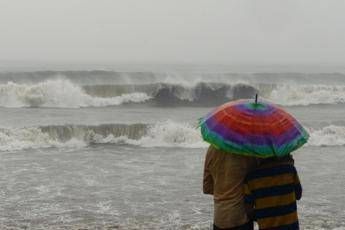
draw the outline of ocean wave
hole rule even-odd
[[[226,101],[242,98],[252,98],[258,90],[253,86],[244,82],[235,82],[231,84],[211,82],[198,82],[194,84],[190,84],[156,83],[152,84],[108,85],[89,85],[83,86],[83,90],[90,95],[104,98],[117,96],[124,93],[142,92],[151,96],[153,101],[157,104],[169,104],[173,105],[182,104],[195,104],[193,105],[215,104]]]
[[[106,84],[80,85],[68,79],[62,78],[58,78],[32,84],[20,84],[12,82],[8,82],[5,84],[0,84],[0,106],[5,107],[45,107],[68,108],[95,107],[114,106],[131,103],[144,103],[149,106],[216,106],[232,100],[253,98],[257,92],[260,97],[284,106],[304,106],[322,104],[345,104],[345,85],[305,85],[292,83],[287,84],[252,83],[244,81],[234,81],[230,83],[201,81],[192,83],[187,83],[175,84],[171,83],[127,84]]]
[[[46,107],[69,108],[92,107],[98,107],[111,106],[129,103],[138,103],[146,101],[150,99],[150,97],[144,93],[140,93],[140,92],[124,94],[118,96],[106,98],[96,97],[89,95],[79,86],[68,80],[62,79],[57,79],[55,80],[49,80],[35,84],[19,84],[11,82],[4,84],[0,84],[0,106],[5,107],[10,107],[14,108],[19,107]]]
[[[0,151],[14,151],[24,149],[31,149],[55,147],[58,148],[80,148],[95,144],[119,144],[134,145],[144,147],[172,147],[201,148],[207,146],[200,137],[200,132],[193,126],[187,123],[180,123],[172,121],[166,121],[153,124],[106,124],[95,126],[76,125],[54,126],[50,126],[8,129],[0,129]]]
[[[122,145],[131,145],[141,147],[170,147],[193,148],[205,148],[209,145],[201,139],[200,131],[192,124],[168,120],[151,124],[105,124],[93,126],[83,125],[74,125],[48,126],[8,129],[0,128],[0,151],[14,151],[24,149],[51,148],[81,148],[93,145],[107,144]],[[318,129],[308,128],[310,135],[310,139],[307,146],[345,146],[345,126],[339,126],[331,125]]]
[[[310,146],[345,146],[345,126],[340,126],[330,125],[319,129],[315,129],[309,128],[310,136],[310,138],[308,144]]]
[[[302,105],[302,106],[322,104],[345,104],[345,86],[318,85],[297,85],[293,84],[291,85],[279,85],[272,90],[268,97],[268,99],[278,104],[289,106],[295,106]]]
[[[28,128],[8,129],[0,129],[0,151],[13,151],[25,149],[34,149],[54,147],[59,148],[67,148],[74,147],[80,148],[86,146],[86,143],[80,140],[73,138],[65,142],[61,142],[53,138],[47,133],[42,132],[41,128],[33,127]]]
[[[94,96],[105,97],[116,96],[117,93],[143,92],[151,97],[150,102],[157,106],[215,106],[232,100],[253,98],[256,93],[261,97],[280,105],[287,106],[303,106],[323,104],[345,104],[345,86],[319,85],[274,84],[251,84],[247,82],[235,82],[231,84],[210,82],[199,82],[193,85],[173,84],[159,83],[155,84],[139,85],[101,85],[85,86],[84,88],[87,93]]]
[[[120,136],[115,136],[111,134],[105,137],[99,136],[93,138],[93,143],[104,144],[104,143],[119,144],[126,144],[139,146],[144,147],[171,147],[194,148],[202,148],[207,147],[207,144],[201,139],[200,132],[196,127],[190,124],[186,123],[180,123],[168,120],[169,121],[159,122],[152,125],[148,125],[145,135],[137,139],[132,139],[127,136],[122,135]]]
[[[252,98],[258,90],[255,87],[242,83],[231,84],[200,82],[192,86],[188,86],[176,84],[168,84],[162,83],[142,85],[102,85],[80,86],[67,79],[57,79],[53,80],[48,80],[34,84],[19,84],[11,82],[4,84],[0,84],[0,106],[16,108],[25,107],[45,107],[68,108],[93,107],[115,106],[130,103],[147,103],[154,106],[212,106],[224,103],[228,101],[243,98]]]
[[[207,146],[200,137],[200,132],[193,126],[187,123],[180,123],[172,121],[165,121],[152,124],[104,124],[95,126],[79,125],[47,126],[9,129],[5,128],[0,129],[0,151],[14,151],[24,149],[28,149],[49,148],[53,147],[60,148],[82,148],[90,145],[99,144],[119,144],[134,145],[144,147],[172,147],[201,148]]]
[[[120,93],[127,93],[140,92],[145,93],[151,97],[150,104],[157,106],[213,106],[233,100],[239,99],[252,98],[258,93],[259,89],[258,87],[242,81],[238,81],[230,84],[213,82],[198,82],[194,84],[172,84],[162,83],[134,85],[99,85],[83,86],[83,88],[89,95],[100,97],[112,97],[117,95]],[[263,89],[269,89],[272,85],[259,86]]]
[[[220,83],[200,82],[193,86],[189,86],[169,84],[158,84],[154,91],[152,93],[153,102],[157,105],[163,106],[172,105],[204,106],[212,106],[221,104],[232,100],[248,98],[253,98],[258,91],[256,88],[250,85],[242,83],[228,84]]]

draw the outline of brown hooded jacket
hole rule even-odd
[[[220,228],[230,228],[245,224],[248,220],[247,215],[245,210],[243,182],[248,172],[255,168],[256,164],[256,159],[253,157],[247,157],[234,154],[226,153],[216,149],[212,146],[210,146],[207,152],[206,156],[204,169],[203,192],[206,194],[212,194],[214,197],[214,224]]]

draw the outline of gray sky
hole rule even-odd
[[[195,0],[51,0],[0,0],[0,60],[40,62],[113,63],[169,63],[252,64],[343,64],[345,59],[345,0]]]

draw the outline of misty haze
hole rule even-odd
[[[216,1],[206,0],[98,0],[33,0],[29,1],[0,0],[0,229],[212,229],[214,216],[212,196],[204,195],[202,189],[205,155],[209,144],[203,140],[198,121],[223,103],[240,99],[254,100],[258,94],[259,100],[277,104],[294,116],[311,136],[305,146],[293,153],[303,189],[303,198],[297,203],[300,229],[345,229],[345,157],[345,1],[337,0],[220,0]]]

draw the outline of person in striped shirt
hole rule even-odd
[[[296,200],[301,199],[302,193],[302,189],[298,175],[292,158],[290,155],[282,158],[271,158],[259,160],[259,166],[254,170],[249,173],[246,177],[244,185],[245,200],[248,216],[257,222],[260,230],[298,230],[299,226]]]

